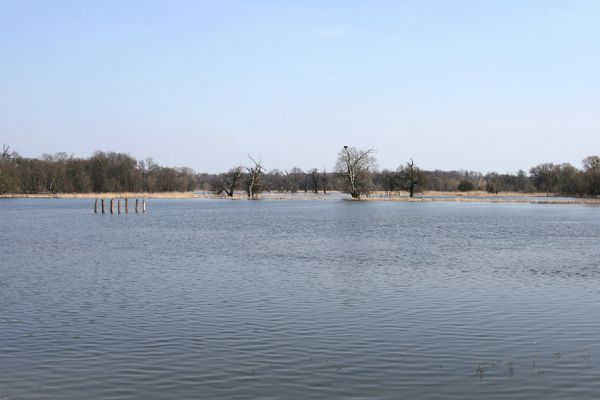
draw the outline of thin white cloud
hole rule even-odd
[[[332,28],[330,29],[326,29],[322,30],[319,32],[320,36],[330,39],[338,37],[343,35],[347,32],[345,28]]]

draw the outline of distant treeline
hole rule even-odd
[[[219,174],[198,173],[187,167],[174,168],[157,165],[152,159],[138,160],[127,154],[97,151],[90,158],[78,158],[64,153],[46,154],[39,158],[25,158],[10,150],[9,146],[4,146],[0,155],[0,193],[30,194],[53,193],[147,192],[161,192],[202,190],[226,194],[242,190],[253,195],[262,191],[301,192],[326,192],[330,190],[347,191],[347,181],[341,171],[328,171],[317,169],[304,170],[300,168],[265,172],[261,162],[251,161],[249,167],[237,166],[227,172]],[[583,160],[581,170],[567,163],[563,164],[544,163],[531,168],[528,172],[520,171],[516,174],[483,173],[471,171],[422,171],[416,166],[410,168],[410,179],[416,192],[427,191],[461,191],[484,190],[491,193],[508,192],[541,192],[558,195],[579,196],[600,196],[600,156],[590,156]],[[369,171],[367,186],[369,191],[382,191],[390,193],[407,190],[407,167],[403,166],[397,170]]]
[[[151,158],[144,160],[137,160],[128,154],[97,151],[89,158],[77,158],[65,153],[45,154],[38,158],[25,158],[10,150],[5,146],[0,159],[0,193],[24,193],[28,194],[47,193],[89,193],[112,192],[152,192],[189,191],[197,189],[200,185],[199,176],[188,168],[172,168],[162,167],[154,163]]]

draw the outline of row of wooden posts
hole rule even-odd
[[[145,213],[146,211],[146,200],[144,199],[141,200],[137,199],[135,201],[135,212],[138,213],[140,212]],[[110,199],[110,205],[108,209],[111,215],[115,213],[115,199]],[[116,199],[117,209],[117,213],[120,214],[122,213],[121,206],[121,199]],[[124,200],[124,213],[128,214],[129,210],[128,203],[128,199],[126,197]],[[105,215],[105,199],[101,199],[101,213]],[[94,205],[94,213],[98,214],[99,210],[98,205],[99,201],[97,198]]]

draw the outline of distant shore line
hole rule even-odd
[[[445,192],[433,191],[423,192],[412,198],[404,193],[387,193],[379,191],[363,197],[359,201],[423,202],[470,202],[503,203],[557,204],[591,204],[600,205],[600,198],[576,198],[555,196],[551,194],[537,193],[501,192],[495,195],[484,191],[460,192]],[[120,193],[73,193],[41,194],[1,194],[0,198],[65,199],[106,199],[115,198],[164,199],[202,199],[225,200],[244,200],[248,198],[243,192],[235,193],[233,197],[218,195],[205,191],[190,192]],[[305,193],[267,192],[261,193],[259,199],[266,200],[347,200],[352,201],[348,195],[341,192],[332,191],[325,194],[321,193]]]

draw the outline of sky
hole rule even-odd
[[[85,158],[97,150],[125,152],[137,158],[153,157],[162,166],[188,166],[202,172],[219,172],[248,161],[248,154],[262,158],[266,169],[331,168],[342,145],[375,149],[380,168],[394,169],[411,158],[424,169],[514,172],[544,162],[569,162],[579,168],[584,157],[600,153],[600,1],[554,0],[419,1],[226,1],[62,1],[0,0],[0,139],[24,156],[37,157],[44,153],[64,152]]]

